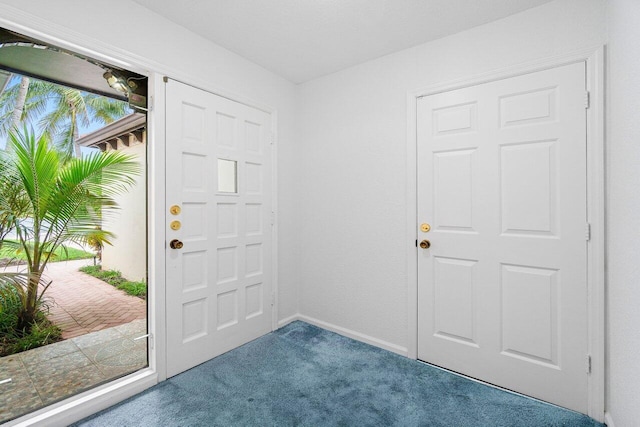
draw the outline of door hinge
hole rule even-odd
[[[275,306],[275,293],[272,293],[271,296],[271,305],[272,307]]]
[[[585,235],[586,241],[590,241],[591,237],[591,228],[590,223],[587,223],[586,226],[585,231]]]
[[[275,224],[275,216],[276,216],[274,211],[271,212],[270,222],[272,226]]]
[[[585,109],[589,109],[590,107],[590,92],[588,91],[586,91],[584,95],[584,105]]]
[[[270,135],[270,145],[274,145],[275,143],[275,132],[271,132]]]
[[[586,370],[587,374],[591,374],[592,370],[592,359],[590,355],[587,355],[586,358]]]

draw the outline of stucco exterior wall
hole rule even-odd
[[[116,234],[112,241],[112,245],[104,245],[102,256],[102,265],[105,270],[119,270],[124,278],[134,281],[146,280],[147,274],[146,255],[147,239],[146,184],[145,160],[146,156],[146,144],[140,143],[127,147],[122,147],[117,151],[136,156],[141,165],[142,172],[136,179],[136,184],[127,192],[115,198],[120,209],[103,218],[103,229]]]

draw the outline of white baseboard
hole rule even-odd
[[[66,426],[114,405],[157,384],[158,378],[155,372],[149,370],[145,372],[140,372],[78,395],[71,398],[67,401],[62,402],[24,416],[6,424],[7,427],[12,426],[24,427],[29,426],[41,426],[45,425],[51,427]]]
[[[607,427],[615,427],[611,414],[609,412],[605,412],[604,421]]]
[[[373,337],[342,327],[304,315],[299,314],[282,320],[283,326],[295,320],[299,320],[339,334],[392,352],[408,357],[408,349],[404,347]]]
[[[287,317],[278,321],[278,328],[281,328],[294,321],[299,320],[300,320],[299,315],[300,314],[294,314],[294,315]]]

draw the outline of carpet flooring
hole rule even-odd
[[[80,426],[395,426],[476,427],[480,426],[593,427],[602,425],[583,415],[477,383],[433,367],[301,322],[294,322],[278,330],[163,382],[115,406],[75,424]]]

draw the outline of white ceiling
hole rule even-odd
[[[133,0],[141,5],[194,32],[296,83],[304,82],[384,55],[496,20],[551,1],[547,0],[181,0]]]

